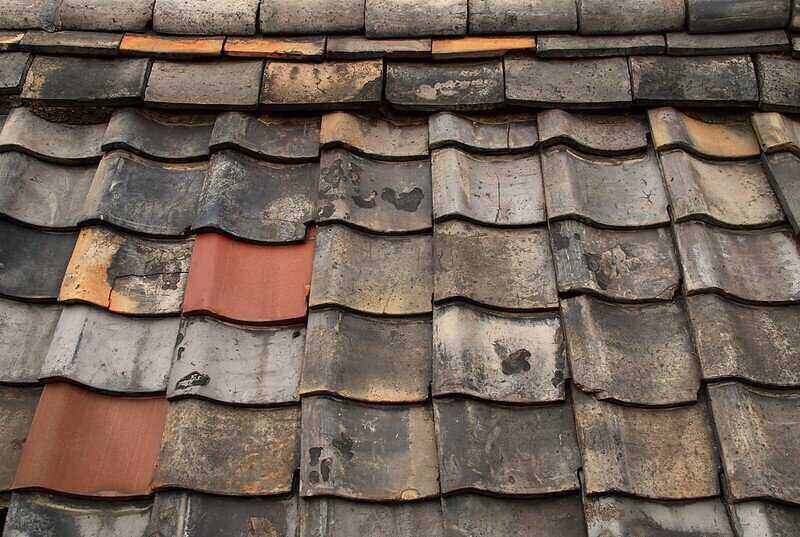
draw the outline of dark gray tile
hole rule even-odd
[[[256,31],[256,23],[259,0],[155,0],[153,15],[153,27],[156,32],[170,34],[205,35],[254,35]]]
[[[359,502],[333,497],[316,497],[301,499],[300,530],[300,537],[350,537],[361,534],[380,536],[413,537],[424,535],[431,537],[443,537],[443,530],[441,504],[438,499],[426,501],[391,503]]]
[[[218,116],[211,135],[210,150],[235,149],[266,160],[283,161],[315,161],[319,155],[320,120],[319,116],[302,116],[290,118],[266,116],[256,117],[237,112],[228,112]]]
[[[543,58],[573,58],[606,57],[652,54],[663,54],[666,50],[664,35],[654,34],[611,36],[602,35],[594,36],[585,36],[565,34],[554,34],[537,36],[536,55]]]
[[[425,122],[415,118],[395,118],[383,119],[379,117],[350,114],[345,112],[336,112],[323,115],[321,127],[320,142],[323,148],[342,147],[364,156],[387,160],[404,160],[424,158],[428,155],[428,128]]]
[[[800,183],[797,179],[800,174],[800,158],[795,154],[787,152],[780,152],[766,156],[765,161],[771,184],[796,234],[800,234]]]
[[[543,146],[565,144],[585,152],[611,156],[643,151],[647,146],[648,125],[645,117],[638,115],[572,113],[562,110],[555,109],[539,113],[537,118],[541,142]]]
[[[0,298],[0,383],[19,383],[32,384],[38,381],[43,360],[48,351],[61,311],[61,305],[32,304]]]
[[[66,54],[100,56],[114,56],[118,54],[119,46],[123,36],[119,33],[72,31],[47,32],[43,31],[28,31],[20,44],[23,49],[40,54]]]
[[[327,34],[348,33],[361,34],[364,30],[364,0],[319,0],[312,3],[301,0],[262,0],[260,4],[260,31],[265,34]]]
[[[652,32],[657,33],[681,29],[684,25],[685,7],[683,0],[665,0],[642,2],[638,0],[580,0],[579,5],[579,12],[580,34],[640,34]]]
[[[575,32],[578,26],[577,7],[575,3],[561,0],[469,0],[469,34],[536,33],[545,32]]]
[[[707,55],[746,54],[783,51],[791,49],[785,30],[778,30],[708,34],[693,34],[681,32],[668,33],[666,37],[667,47],[667,53],[671,55]]]
[[[751,501],[734,504],[733,509],[735,518],[740,529],[740,537],[792,537],[800,523],[800,508],[793,506],[770,502],[756,501]]]
[[[655,147],[661,151],[679,148],[701,157],[719,160],[751,159],[760,155],[759,145],[748,116],[744,114],[717,113],[687,114],[673,108],[660,108],[647,111]]]
[[[447,112],[440,112],[429,117],[429,144],[431,149],[448,146],[454,146],[470,151],[482,153],[495,153],[516,152],[534,148],[538,143],[538,133],[535,115],[518,113],[475,117],[468,117]]]
[[[27,52],[0,52],[0,95],[9,94],[18,94],[21,90],[31,61],[32,55]]]
[[[687,20],[689,31],[695,33],[724,32],[768,29],[785,27],[789,22],[791,9],[790,0],[758,0],[746,2],[720,2],[716,0],[687,0]]]
[[[756,60],[760,94],[760,109],[765,110],[800,112],[800,85],[798,81],[800,77],[800,61],[785,56],[773,55],[757,55]]]
[[[468,0],[431,0],[424,2],[417,0],[365,0],[365,25],[367,37],[425,37],[443,35],[463,35],[467,33],[468,13]]]

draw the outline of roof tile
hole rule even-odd
[[[775,52],[787,50],[791,47],[785,30],[776,30],[728,33],[720,34],[692,34],[680,32],[667,33],[666,37],[668,54],[675,55],[750,54],[756,52]]]
[[[800,447],[794,440],[800,430],[797,417],[800,406],[800,392],[772,392],[732,383],[710,385],[708,389],[721,450],[722,460],[730,494],[734,500],[769,498],[796,504],[800,503],[800,486],[798,482],[800,471],[794,462],[800,457]]]
[[[800,62],[788,57],[776,55],[757,55],[756,60],[756,67],[758,76],[760,95],[760,109],[765,110],[799,112],[800,90],[797,81],[800,76]]]
[[[648,115],[655,147],[660,150],[679,148],[699,156],[715,159],[743,159],[757,157],[760,153],[758,142],[748,119],[743,116],[728,114],[706,114],[698,116],[687,115],[674,108],[649,109]]]
[[[652,0],[645,2],[638,0],[580,0],[578,14],[581,34],[631,34],[656,33],[681,29],[684,25],[685,7],[683,0]]]
[[[702,223],[681,223],[676,226],[677,244],[682,260],[685,290],[690,294],[712,291],[716,291],[747,301],[784,303],[800,301],[800,248],[789,228],[775,228],[759,231],[736,231],[719,228]]]
[[[717,460],[709,414],[705,403],[665,409],[638,408],[600,401],[576,388],[573,392],[575,417],[584,465],[585,479],[584,489],[587,494],[617,492],[651,499],[680,500],[717,496],[719,492]]]
[[[767,155],[765,159],[771,183],[795,232],[800,234],[800,184],[797,180],[800,170],[800,158],[795,154],[784,152]]]
[[[326,55],[330,59],[353,60],[376,59],[382,58],[391,59],[414,59],[430,57],[432,46],[431,39],[371,39],[361,36],[327,36]]]
[[[161,392],[165,390],[174,345],[180,322],[179,318],[151,319],[137,319],[119,315],[85,305],[75,305],[64,307],[43,364],[40,379],[68,379],[103,391],[138,393]]]
[[[402,160],[428,156],[428,129],[426,123],[415,120],[399,120],[385,119],[338,112],[323,115],[320,136],[320,141],[323,147],[344,147],[364,156],[387,160]]]
[[[104,497],[133,497],[149,495],[167,408],[166,400],[162,397],[105,395],[63,383],[56,383],[45,386],[26,440],[13,486],[17,489],[37,488],[83,496]]]
[[[537,117],[541,140],[543,145],[565,144],[585,152],[610,156],[643,151],[647,146],[648,126],[643,117],[638,115],[590,114],[580,113],[572,113],[562,110],[556,109],[540,112]]]
[[[25,32],[13,31],[0,31],[0,51],[11,51],[19,49],[19,45],[25,34]]]
[[[464,395],[497,402],[520,403],[543,403],[563,400],[565,388],[564,379],[568,376],[564,342],[559,317],[553,314],[518,315],[495,312],[455,303],[434,308],[434,325],[433,340],[434,355],[433,396]]]
[[[409,318],[385,318],[369,317],[335,309],[312,311],[309,316],[305,355],[300,393],[304,395],[324,393],[362,401],[391,403],[426,401],[431,380],[431,319]]]
[[[225,495],[260,496],[287,493],[291,491],[294,472],[299,462],[300,410],[298,406],[274,408],[249,408],[217,404],[199,399],[191,398],[169,402],[157,468],[153,481],[153,488],[179,488]],[[208,438],[214,438],[215,442],[208,442]]]
[[[364,0],[317,0],[311,3],[304,0],[262,0],[260,6],[260,31],[265,34],[301,34],[364,33]]]
[[[461,490],[473,490],[491,494],[514,495],[528,495],[560,493],[579,489],[577,471],[581,464],[570,405],[564,403],[546,406],[524,407],[498,406],[469,399],[437,399],[434,403],[440,459],[441,484],[443,493]]]
[[[499,153],[532,149],[538,144],[538,134],[535,116],[522,113],[507,114],[484,117],[467,117],[447,112],[442,112],[429,116],[429,144],[431,149],[447,146],[454,146],[481,153]]]
[[[784,505],[771,502],[752,501],[734,504],[732,508],[733,514],[739,525],[742,537],[757,537],[765,535],[769,537],[791,537],[800,523],[800,509],[795,506]]]
[[[469,0],[469,32],[477,34],[510,33],[519,33],[564,32],[576,31],[578,26],[576,2],[561,0]]]
[[[36,383],[39,377],[42,362],[48,351],[61,311],[61,305],[28,304],[23,302],[4,299],[0,299],[0,383]]]
[[[585,36],[565,34],[563,35],[555,34],[538,36],[536,50],[537,56],[544,58],[574,58],[607,57],[649,54],[663,54],[666,50],[665,39],[663,35],[655,34],[647,34],[624,36]]]
[[[784,218],[780,205],[771,188],[766,173],[759,161],[711,161],[701,160],[681,150],[676,150],[661,154],[661,161],[672,204],[673,215],[677,221],[697,219],[732,227],[757,227],[780,223]]]
[[[188,62],[154,61],[144,97],[145,102],[155,106],[194,108],[255,109],[258,103],[260,79],[263,68],[263,61],[240,60],[229,60],[216,62]]]
[[[2,52],[0,55],[0,95],[7,94],[17,94],[21,92],[24,80],[31,61],[31,54],[24,52]]]
[[[51,232],[36,230],[0,219],[0,235],[3,239],[0,243],[0,295],[38,300],[54,300],[58,295],[58,290],[65,273],[70,255],[76,243],[77,234],[73,232]]]
[[[266,116],[255,117],[238,112],[226,112],[217,117],[211,137],[210,150],[217,151],[224,149],[236,149],[259,158],[276,161],[307,161],[316,160],[319,154],[320,118],[316,116],[300,116],[292,118]]]
[[[406,315],[430,312],[432,291],[432,255],[430,235],[390,236],[377,236],[364,233],[340,225],[328,225],[320,228],[318,232],[310,299],[310,306],[337,305],[367,313],[391,315]]]
[[[451,220],[436,225],[434,232],[434,273],[434,301],[463,299],[492,307],[511,310],[531,310],[557,307],[558,301],[553,263],[548,242],[547,228],[503,229],[479,226],[457,220]]]
[[[27,31],[19,46],[27,50],[40,54],[68,54],[102,56],[112,56],[117,54],[122,36],[118,34],[102,32],[64,31],[55,32],[35,31]]]
[[[153,27],[158,33],[200,35],[252,35],[256,33],[256,23],[259,1],[253,0],[155,0],[153,15]]]
[[[316,497],[303,499],[301,504],[300,535],[308,536],[345,537],[362,534],[402,537],[415,537],[423,534],[429,537],[444,537],[442,522],[441,504],[439,499],[424,501],[385,504],[372,502],[358,502],[335,497]]]
[[[225,38],[221,37],[177,37],[148,34],[128,34],[124,35],[119,47],[120,53],[130,55],[140,55],[165,58],[215,57],[221,55]]]
[[[59,3],[54,0],[6,0],[3,11],[0,14],[0,28],[5,29],[26,29],[30,28],[41,29],[52,31],[56,30],[55,23],[55,14]]]
[[[386,100],[401,109],[431,110],[481,110],[499,107],[504,102],[504,79],[502,62],[498,60],[430,64],[412,63],[388,63],[386,71]]]
[[[213,154],[197,214],[192,226],[193,230],[206,229],[217,229],[241,239],[262,242],[283,242],[302,241],[306,236],[306,224],[313,220],[314,204],[314,188],[320,167],[315,163],[281,164],[260,161],[235,151],[223,150]]]
[[[184,313],[210,313],[226,319],[256,323],[289,322],[303,318],[306,314],[306,298],[312,270],[314,240],[308,240],[302,243],[286,245],[256,245],[238,241],[216,233],[207,233],[199,236],[192,260],[183,308]]]
[[[566,61],[542,60],[525,55],[508,55],[504,60],[506,83],[506,98],[509,104],[513,104],[538,107],[574,107],[587,108],[624,106],[631,102],[630,77],[626,60],[622,58],[591,59]]]
[[[438,496],[439,490],[436,445],[433,414],[429,406],[370,405],[363,403],[348,402],[322,396],[305,398],[303,402],[303,423],[300,477],[300,496],[330,495],[361,500],[412,500]]]
[[[468,0],[431,0],[424,2],[417,0],[366,0],[365,7],[365,24],[367,37],[422,37],[444,35],[463,35],[467,33]]]
[[[5,386],[0,386],[0,423],[2,423],[2,434],[0,438],[0,491],[6,492],[12,486],[26,439],[30,439],[29,432],[42,389],[37,387],[28,388]]]
[[[315,60],[321,60],[325,52],[325,44],[326,38],[322,36],[311,36],[309,37],[240,38],[227,37],[225,41],[224,50],[225,55],[236,57],[258,57],[282,59]]]
[[[513,36],[479,37],[470,36],[454,38],[434,39],[432,43],[432,55],[434,60],[453,59],[460,59],[501,57],[510,51],[521,50],[527,50],[532,53],[536,48],[536,38],[532,36]]]
[[[150,24],[152,17],[154,0],[60,0],[57,18],[60,28],[67,30],[122,31],[145,31]]]
[[[434,149],[431,165],[434,195],[434,218],[460,217],[480,223],[495,225],[516,225],[537,224],[545,221],[545,205],[540,162],[537,154],[482,156],[470,154],[455,148]]]
[[[758,102],[758,90],[755,69],[749,56],[709,56],[687,57],[657,56],[637,56],[630,58],[630,68],[634,101],[642,104],[703,105],[747,106]]]
[[[305,329],[301,327],[285,327],[275,328],[235,325],[204,316],[194,316],[183,319],[167,387],[168,398],[188,396],[196,396],[226,403],[241,404],[278,404],[298,401],[297,392],[303,355]]]
[[[752,114],[752,121],[753,127],[759,139],[762,151],[766,153],[771,153],[779,151],[791,151],[800,156],[800,121],[792,117],[773,112],[757,113]]]
[[[707,0],[687,0],[687,20],[689,31],[695,33],[722,32],[767,29],[785,27],[789,21],[791,8],[789,0],[758,0],[746,2]]]
[[[700,373],[690,337],[689,325],[680,302],[634,305],[614,304],[586,296],[581,296],[561,301],[565,332],[568,342],[571,369],[574,383],[584,391],[593,394],[597,399],[610,400],[639,405],[676,405],[695,401],[700,387]]]
[[[100,227],[89,227],[81,230],[59,293],[59,301],[84,301],[120,313],[143,315],[162,315],[179,313],[185,287],[193,240],[171,241],[146,239]]]

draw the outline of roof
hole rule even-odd
[[[800,528],[800,331],[800,59],[800,3],[792,0],[314,0],[6,0],[0,10],[0,318],[0,503],[5,537],[346,537],[361,535],[632,537],[790,537]]]

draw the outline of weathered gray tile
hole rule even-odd
[[[767,29],[784,27],[789,23],[791,9],[790,0],[757,0],[744,2],[709,0],[687,0],[687,20],[689,31],[695,33],[724,32]]]
[[[31,423],[42,391],[40,387],[24,387],[0,386],[0,491],[7,492],[11,487],[14,480],[24,443],[28,435]]]
[[[102,149],[106,152],[116,149],[124,149],[148,158],[169,162],[184,162],[209,158],[209,142],[214,122],[214,116],[178,114],[164,114],[159,112],[126,108],[113,113],[104,135]]]
[[[304,0],[262,0],[260,4],[260,31],[265,34],[323,34],[350,33],[361,34],[364,30],[364,0],[320,0],[313,2],[308,2]]]
[[[570,405],[561,403],[545,406],[523,407],[499,406],[469,399],[436,399],[434,403],[438,444],[440,452],[441,487],[443,493],[461,490],[472,490],[492,494],[515,495],[534,495],[566,492],[580,489],[576,473],[581,464]]]
[[[387,160],[404,160],[428,156],[428,129],[426,124],[416,119],[403,120],[383,119],[379,117],[358,115],[341,112],[336,112],[323,115],[321,126],[320,139],[321,147],[343,147],[364,156]]]
[[[538,155],[514,155],[482,156],[470,154],[455,148],[441,148],[433,151],[431,162],[433,186],[433,215],[435,219],[444,219],[452,217],[460,217],[480,223],[496,225],[527,225],[545,222],[545,205],[541,169]]]
[[[313,275],[309,303],[311,307],[335,304],[366,313],[394,315],[404,315],[430,312],[432,291],[432,260],[431,239],[429,235],[415,235],[394,237],[369,235],[338,225],[321,226],[317,234]]]
[[[57,0],[7,0],[4,4],[3,9],[0,13],[0,28],[7,29],[45,29],[53,32],[56,28],[54,22],[58,4]]]
[[[355,60],[372,59],[418,59],[431,57],[431,38],[407,39],[371,39],[361,36],[328,36],[326,46],[326,57],[333,59]]]
[[[685,13],[685,6],[683,0],[650,0],[643,2],[639,0],[580,0],[579,7],[580,34],[641,34],[651,32],[656,33],[681,29],[684,25]]]
[[[77,237],[76,232],[52,232],[36,230],[6,221],[0,219],[0,235],[3,239],[0,243],[0,294],[13,297],[40,300],[54,300],[58,295],[60,286]]]
[[[325,393],[350,399],[382,403],[394,403],[423,401],[427,399],[431,376],[431,322],[429,318],[404,318],[390,319],[364,316],[337,309],[325,309],[309,313],[306,349],[300,391],[301,395],[321,394]]]
[[[436,499],[426,501],[391,503],[359,502],[333,497],[304,498],[300,504],[301,508],[300,523],[300,535],[304,537],[348,537],[361,534],[403,537],[416,537],[420,535],[431,537],[444,537],[440,500]]]
[[[177,341],[167,386],[167,396],[171,398],[189,396],[196,396],[226,403],[259,405],[296,402],[303,353],[305,329],[301,327],[283,327],[277,328],[236,325],[205,316],[191,316],[183,320]]]
[[[783,51],[791,48],[785,30],[777,30],[711,34],[693,34],[681,32],[675,32],[666,34],[667,53],[671,55],[691,55],[746,54]]]
[[[39,31],[27,31],[20,44],[23,49],[40,54],[66,54],[100,56],[112,56],[117,55],[120,43],[122,39],[122,34],[102,32],[68,31],[51,32]]]
[[[108,222],[125,229],[153,235],[178,236],[185,234],[191,225],[196,212],[199,199],[208,166],[206,162],[178,164],[161,163],[142,158],[123,151],[116,151],[106,154],[99,165],[83,208],[82,221]]]
[[[180,318],[140,319],[115,314],[86,305],[73,305],[64,307],[53,336],[51,345],[43,363],[40,379],[68,379],[100,390],[131,393],[161,392],[165,390],[171,362],[172,350],[179,330]]]
[[[763,167],[759,161],[715,161],[701,160],[679,149],[660,154],[665,180],[670,193],[672,210],[676,221],[698,219],[732,227],[760,227],[783,222],[784,216],[780,204],[773,191]]]
[[[39,227],[50,228],[71,228],[77,225],[82,205],[91,184],[95,170],[95,166],[63,166],[46,162],[16,151],[0,153],[0,213],[18,221]]]
[[[576,388],[573,392],[575,418],[582,457],[585,480],[584,489],[587,494],[618,492],[646,498],[664,500],[682,500],[715,496],[719,495],[718,466],[709,412],[704,403],[664,409],[639,408],[600,401]]]
[[[468,13],[468,0],[430,0],[424,3],[417,0],[365,0],[365,27],[367,37],[422,37],[444,35],[463,35],[467,33]]]
[[[652,54],[663,54],[666,50],[664,35],[654,34],[611,36],[604,35],[596,36],[585,36],[565,34],[555,34],[538,36],[536,51],[537,56],[544,58],[567,58],[608,57]]]
[[[154,0],[60,0],[57,18],[58,26],[66,30],[86,30],[116,32],[126,31],[141,32],[146,30],[152,19]]]
[[[542,152],[542,166],[549,219],[560,219],[572,217],[609,227],[646,227],[669,223],[667,208],[668,202],[655,152],[651,150],[643,154],[626,157],[602,157],[583,155],[563,146],[555,146]]]
[[[153,15],[153,27],[156,32],[170,34],[207,35],[254,35],[256,31],[256,23],[259,0],[155,0]]]
[[[647,111],[655,147],[662,151],[677,148],[683,149],[698,156],[720,160],[745,159],[757,157],[760,153],[758,142],[746,115],[722,114],[700,114],[688,115],[674,108],[660,108]]]
[[[563,110],[554,109],[540,112],[537,118],[542,145],[566,144],[582,151],[604,155],[616,155],[643,151],[647,146],[648,125],[644,117],[637,115],[570,113]]]
[[[46,160],[74,165],[98,162],[102,156],[101,143],[106,124],[84,125],[73,125],[54,123],[41,118],[28,109],[20,107],[11,111],[0,132],[0,151],[18,150]]]
[[[303,399],[302,421],[303,425],[300,476],[300,496],[329,495],[353,499],[390,501],[428,498],[439,495],[438,465],[433,413],[429,406],[370,405],[362,403],[348,402],[322,396]]]
[[[26,52],[0,52],[0,95],[7,94],[17,94],[21,91],[32,57],[30,53]]]
[[[308,161],[317,160],[319,153],[320,118],[315,116],[289,118],[266,116],[255,117],[238,112],[227,112],[218,116],[211,135],[210,150],[217,151],[224,149],[236,149],[256,157],[276,161]]]
[[[697,105],[742,106],[751,106],[758,101],[759,94],[755,69],[749,56],[712,56],[690,57],[656,56],[636,56],[629,59],[633,96],[635,102],[642,104],[663,104],[692,106]]]
[[[37,383],[43,360],[48,351],[61,310],[61,306],[57,305],[34,304],[4,299],[0,299],[0,383]]]
[[[141,100],[144,91],[150,59],[109,59],[56,56],[36,56],[31,65],[21,95],[23,99],[55,104],[92,104],[96,105],[133,103]]]
[[[434,232],[434,300],[463,299],[492,307],[513,310],[530,310],[557,307],[558,301],[554,269],[548,241],[547,228],[502,229],[479,226],[457,220],[450,220],[436,225]]]
[[[676,224],[677,243],[682,261],[685,290],[690,294],[711,291],[716,291],[747,301],[785,303],[800,301],[800,249],[789,227],[752,231],[737,231],[720,228],[697,222]]]
[[[694,535],[706,537],[735,537],[724,504],[716,498],[679,502],[657,502],[616,495],[614,496],[588,496],[583,499],[589,537],[625,537],[637,535],[669,536]]]
[[[800,523],[800,508],[767,501],[748,501],[734,504],[732,508],[733,515],[738,524],[741,537],[792,537]]]
[[[570,367],[574,383],[584,392],[591,393],[597,398],[639,405],[669,406],[696,401],[700,383],[700,370],[692,347],[689,326],[681,304],[676,302],[655,304],[627,305],[606,302],[587,296],[580,296],[561,301],[565,333],[569,344]]]
[[[497,153],[514,152],[531,149],[537,146],[539,138],[535,115],[518,113],[475,117],[466,117],[445,111],[429,116],[429,145],[431,149],[448,146],[456,146],[470,151],[482,153]]]
[[[260,100],[262,105],[275,110],[290,109],[337,108],[358,107],[381,101],[383,89],[383,60],[347,61],[330,61],[318,64],[269,61],[264,71],[262,92]]]
[[[195,398],[170,401],[158,463],[153,480],[153,488],[178,488],[223,495],[261,496],[291,493],[293,476],[299,461],[300,411],[298,406],[271,408],[256,408],[222,405]]]
[[[322,151],[318,187],[316,220],[320,222],[333,221],[343,222],[371,231],[389,233],[426,230],[431,227],[432,200],[431,167],[429,159],[398,162],[388,162],[361,157],[343,149],[330,149]]]
[[[559,316],[552,314],[523,315],[494,312],[463,304],[451,304],[434,308],[433,357],[433,396],[452,395],[465,395],[492,401],[514,403],[536,403],[564,400],[564,380],[567,375],[566,354]]]
[[[539,33],[544,32],[575,32],[578,26],[577,9],[576,3],[562,0],[469,0],[469,34]]]
[[[800,156],[800,121],[793,117],[774,112],[757,112],[752,114],[752,125],[757,135],[763,152],[767,154],[782,151],[790,151]]]
[[[202,107],[232,109],[255,109],[258,103],[260,80],[263,65],[263,61],[245,60],[228,60],[216,62],[189,62],[157,61],[153,63],[143,101],[152,105],[167,107],[197,108]]]
[[[506,101],[511,104],[540,107],[562,107],[589,108],[625,106],[631,102],[631,85],[627,62],[624,58],[607,58],[563,61],[553,60],[542,60],[526,55],[511,55],[504,58],[504,69],[506,80]]]
[[[796,112],[800,112],[800,85],[798,81],[800,77],[800,61],[785,56],[773,55],[757,55],[756,62],[760,94],[760,109],[765,110]]]
[[[766,156],[765,161],[771,184],[782,206],[784,211],[796,234],[800,234],[800,181],[797,180],[800,175],[800,158],[795,154],[784,152],[780,152]]]
[[[800,411],[800,391],[769,391],[731,382],[709,385],[710,402],[718,435],[728,491],[733,500],[741,500],[763,498],[798,504],[800,500],[800,470],[796,463],[800,454],[800,445],[795,441],[800,431],[800,423],[797,418]]]
[[[504,84],[503,67],[500,59],[487,61],[459,62],[430,64],[414,63],[387,63],[385,96],[388,101],[400,109],[433,110],[481,110],[499,107],[504,102]]]

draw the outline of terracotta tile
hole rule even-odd
[[[312,37],[286,37],[264,38],[227,38],[224,47],[224,55],[240,57],[257,57],[304,60],[318,60],[322,58],[325,51],[325,36],[314,36]]]
[[[8,31],[0,31],[0,51],[17,50],[21,41],[25,34],[24,32]]]
[[[111,396],[89,391],[67,384],[58,383],[46,386],[38,406],[26,441],[13,487],[17,489],[40,488],[79,495],[103,497],[134,497],[148,495],[156,463],[168,405],[164,397],[139,397]]]
[[[206,312],[231,320],[260,323],[286,322],[304,318],[307,308],[306,297],[310,285],[314,247],[314,239],[297,244],[275,246],[244,243],[215,233],[209,233],[198,236],[195,252],[192,257],[188,285],[183,307],[184,313]]]
[[[119,49],[122,54],[168,57],[183,57],[218,56],[222,54],[223,44],[225,40],[223,37],[171,37],[155,35],[137,34],[125,34],[120,44]]]
[[[512,50],[536,50],[536,38],[532,36],[505,36],[503,37],[469,37],[446,39],[433,39],[432,44],[433,59],[450,59],[492,57],[500,57]]]

